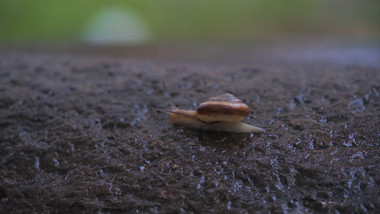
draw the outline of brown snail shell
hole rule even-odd
[[[172,110],[164,110],[169,114],[171,122],[174,124],[194,128],[216,131],[247,133],[261,133],[266,131],[264,129],[240,122],[247,117],[250,111],[249,107],[240,100],[231,94],[227,93],[209,99],[209,100],[200,104],[196,111],[190,110],[185,110],[177,109],[172,102]]]
[[[245,104],[239,99],[229,93],[228,93],[213,97],[209,99],[209,100],[200,104],[196,110],[197,114],[196,115],[198,119],[204,122],[208,123],[220,121],[231,122],[237,122],[241,121],[247,117],[250,111],[249,107]]]

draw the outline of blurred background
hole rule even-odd
[[[380,1],[359,0],[290,0],[286,1],[278,0],[197,0],[185,1],[171,0],[149,1],[141,0],[137,1],[72,0],[59,1],[33,0],[0,0],[0,45],[20,45],[57,43],[62,44],[79,44],[132,45],[150,43],[185,41],[247,41],[271,38],[304,37],[315,38],[350,38],[377,39],[380,31]]]

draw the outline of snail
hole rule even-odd
[[[227,93],[211,98],[207,101],[200,104],[195,111],[193,110],[182,110],[177,108],[171,100],[172,110],[163,110],[169,114],[171,122],[176,125],[199,129],[225,132],[248,133],[261,133],[266,131],[264,129],[240,122],[248,116],[250,110],[249,107],[233,95],[229,93]]]

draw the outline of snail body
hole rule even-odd
[[[169,114],[171,122],[176,125],[206,130],[227,132],[246,133],[261,133],[266,131],[264,129],[240,122],[248,116],[249,112],[249,107],[240,100],[231,94],[227,93],[219,96],[213,97],[207,101],[200,104],[196,110],[183,110],[176,108],[172,102],[172,110],[165,110]]]

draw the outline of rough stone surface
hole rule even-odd
[[[106,213],[144,212],[155,213],[185,213],[228,212],[241,213],[264,212],[369,212],[380,212],[380,59],[380,49],[373,46],[325,45],[288,46],[247,46],[192,47],[188,46],[170,47],[161,46],[126,48],[104,48],[8,49],[0,51],[0,213],[60,212],[65,213],[93,212]],[[170,95],[178,108],[194,109],[199,103],[224,92],[232,93],[251,107],[251,113],[245,122],[266,128],[267,133],[259,135],[206,132],[173,126],[164,113],[155,112],[154,108],[170,108]],[[167,90],[161,85],[166,82]]]

